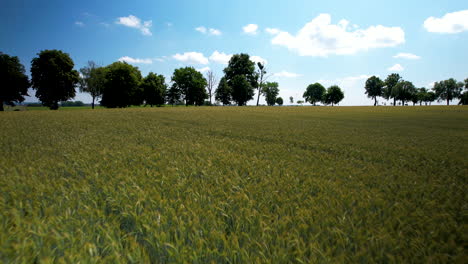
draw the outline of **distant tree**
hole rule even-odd
[[[304,102],[303,100],[299,100],[295,103],[302,105]]]
[[[214,88],[216,85],[217,80],[215,74],[214,75],[213,71],[210,70],[206,73],[207,87],[208,93],[210,105],[212,104],[212,97],[214,90]]]
[[[460,93],[459,100],[460,98],[459,105],[468,105],[468,82],[468,78],[464,80],[464,88],[467,89],[467,91],[466,91],[462,93]]]
[[[154,105],[159,106],[164,105],[167,87],[164,76],[155,74],[151,71],[143,80],[141,86],[143,90],[145,105],[148,104],[152,107]]]
[[[73,69],[74,65],[73,61],[68,54],[58,50],[44,50],[38,53],[38,57],[33,58],[31,68],[31,80],[32,86],[36,91],[36,95],[43,104],[53,110],[57,110],[59,106],[58,103],[64,101],[74,98],[76,93],[75,88],[79,81],[79,72]]]
[[[379,97],[383,95],[383,91],[384,83],[381,79],[375,76],[371,76],[373,77],[368,78],[366,82],[365,87],[366,93],[368,97],[374,99],[374,106],[378,105],[377,104],[377,97]]]
[[[86,105],[81,101],[65,101],[60,103],[60,106],[65,107],[81,107]]]
[[[276,104],[278,104],[280,106],[284,105],[283,104],[283,99],[280,97],[279,96],[276,100]]]
[[[263,92],[263,83],[266,79],[266,75],[265,77],[266,72],[265,65],[259,62],[257,62],[257,65],[258,69],[256,75],[258,79],[257,84],[257,90],[258,94],[257,99],[257,104],[255,105],[259,106],[259,100],[260,96]]]
[[[430,106],[432,101],[433,102],[437,99],[437,95],[432,91],[428,91],[430,92],[427,92],[427,97],[425,99],[425,103],[427,106],[428,101]]]
[[[182,68],[176,69],[175,70],[172,77],[173,87],[178,90],[185,100],[186,106],[191,105],[195,105],[200,106],[204,104],[205,99],[207,99],[208,95],[205,89],[207,85],[207,81],[200,72],[196,71],[193,67],[186,67]]]
[[[105,77],[106,73],[104,67],[99,67],[92,61],[88,61],[88,65],[80,69],[81,75],[79,84],[80,92],[84,92],[90,94],[92,98],[92,110],[95,106],[95,100],[101,97],[105,81]]]
[[[265,95],[265,99],[267,103],[267,105],[271,106],[275,105],[277,97],[277,96],[279,93],[278,83],[276,82],[267,82],[263,84],[263,88],[262,90]]]
[[[422,87],[424,88],[419,88],[417,91],[416,98],[417,96],[417,101],[418,101],[420,105],[422,105],[423,101],[424,103],[427,96],[427,92],[428,92],[426,88]]]
[[[324,95],[323,100],[325,104],[331,104],[332,106],[339,103],[344,98],[344,94],[340,87],[336,85],[332,85],[334,86],[329,87]]]
[[[232,91],[225,78],[226,77],[222,77],[218,85],[218,87],[216,91],[215,92],[215,99],[220,102],[224,105],[229,105],[232,99],[231,97]]]
[[[10,56],[1,52],[0,53],[0,111],[4,111],[3,105],[6,104],[11,106],[15,106],[15,102],[24,102],[24,96],[28,95],[27,91],[30,86],[30,83],[25,71],[24,67],[16,56]]]
[[[294,99],[291,95],[289,98],[291,104],[295,103],[294,102]]]
[[[397,83],[397,84],[392,90],[392,97],[396,99],[401,101],[403,106],[404,106],[406,101],[408,101],[412,100],[413,94],[415,94],[416,89],[412,82],[406,81],[401,81]]]
[[[450,79],[438,82],[435,83],[433,89],[437,97],[442,100],[446,100],[448,106],[450,101],[460,96],[461,90],[462,90],[461,83],[457,83],[455,79],[451,78]]]
[[[319,83],[315,83],[309,85],[303,95],[303,96],[305,99],[305,101],[310,103],[314,105],[315,106],[317,102],[321,102],[326,91],[324,87]]]
[[[142,77],[139,69],[125,62],[114,62],[106,67],[105,81],[103,89],[101,104],[102,105],[109,108],[120,108],[127,107],[131,105],[140,105],[143,101],[143,92],[141,86]]]
[[[175,104],[179,104],[179,103],[181,99],[181,95],[179,90],[175,86],[171,86],[168,90],[166,96],[166,98],[167,102],[173,106]]]
[[[396,100],[397,100],[394,96],[393,88],[401,81],[401,79],[400,75],[396,73],[391,73],[386,79],[384,83],[385,83],[385,87],[383,89],[383,97],[388,100],[392,98],[393,98],[393,106],[396,106]]]
[[[231,96],[232,100],[236,102],[240,106],[246,105],[247,101],[252,100],[254,95],[254,87],[257,87],[257,75],[255,72],[255,64],[250,59],[249,54],[236,54],[231,57],[228,66],[224,70],[225,76],[227,83],[231,89]]]

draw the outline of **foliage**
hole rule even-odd
[[[140,105],[143,101],[143,92],[140,86],[142,78],[141,74],[138,68],[127,63],[118,61],[111,64],[106,67],[105,81],[102,96],[101,105],[110,108],[121,108],[133,105]]]
[[[167,87],[165,83],[165,79],[163,75],[158,75],[152,72],[150,72],[143,80],[141,86],[143,90],[145,104],[149,104],[152,108],[153,105],[159,106],[164,105]]]
[[[322,101],[326,92],[325,88],[319,83],[315,83],[309,85],[303,95],[304,98],[306,102],[308,102],[314,105],[315,107],[316,103],[317,103]]]
[[[85,106],[85,104],[81,101],[65,101],[60,103],[60,106],[65,107],[78,107]]]
[[[4,111],[3,104],[14,106],[16,102],[24,102],[24,96],[28,96],[28,89],[30,85],[29,79],[25,73],[24,67],[16,56],[10,56],[1,52],[0,53],[0,111]]]
[[[79,72],[73,69],[74,65],[73,61],[68,54],[58,50],[44,50],[37,54],[39,56],[32,59],[31,68],[31,80],[32,88],[36,90],[35,96],[46,106],[53,110],[59,109],[58,103],[61,101],[66,101],[75,97],[75,87],[79,81]]]
[[[417,93],[416,92],[416,88],[411,82],[407,81],[401,81],[397,83],[392,90],[392,98],[402,101],[402,105],[405,105],[405,102],[408,101],[412,100],[413,94]]]
[[[392,98],[394,99],[393,101],[393,105],[396,106],[396,99],[394,96],[395,92],[393,91],[395,86],[400,82],[402,78],[401,78],[399,74],[395,73],[391,73],[386,79],[385,82],[385,86],[383,89],[383,97],[388,100]]]
[[[466,187],[468,142],[468,108],[456,106],[411,108],[369,107],[314,108],[310,107],[240,108],[136,108],[105,110],[46,111],[6,112],[0,115],[0,148],[4,153],[0,163],[0,222],[0,258],[3,263],[429,263],[463,263],[466,259]]]
[[[225,77],[222,77],[215,92],[215,99],[220,102],[224,105],[229,105],[232,99],[231,94],[232,94],[232,90],[230,86],[228,85]]]
[[[257,79],[258,77],[257,84],[257,94],[258,92],[257,99],[257,104],[255,105],[259,106],[259,102],[260,96],[263,92],[263,85],[266,78],[265,74],[267,73],[266,69],[264,64],[260,62],[257,62],[257,65],[258,69],[256,73]]]
[[[323,102],[328,105],[329,104],[333,105],[332,106],[339,103],[340,101],[344,99],[344,94],[340,87],[336,85],[332,85],[334,86],[329,87],[326,92],[323,96]]]
[[[232,56],[227,67],[224,69],[225,77],[227,83],[231,89],[231,96],[232,100],[236,102],[240,106],[246,105],[247,101],[252,100],[254,95],[254,88],[258,86],[257,80],[258,76],[255,72],[255,64],[250,59],[249,55],[241,53],[242,54],[236,54]]]
[[[276,105],[277,103],[280,107],[281,106],[283,105],[283,101],[282,97],[278,97],[277,99],[276,97]]]
[[[379,97],[383,95],[383,88],[385,84],[384,83],[381,79],[375,76],[371,76],[373,77],[368,78],[365,84],[365,88],[367,96],[370,98],[374,99],[374,106],[378,105],[377,104],[377,97]]]
[[[291,104],[295,103],[294,102],[294,99],[291,95],[289,98]]]
[[[279,93],[278,83],[276,82],[267,82],[263,84],[263,88],[262,90],[265,95],[265,99],[268,105],[271,106],[275,105],[277,97],[277,96]]]
[[[438,82],[435,83],[433,89],[437,97],[441,99],[442,100],[446,100],[448,106],[450,101],[456,98],[460,95],[463,85],[463,83],[457,83],[455,79],[451,78],[450,79]]]
[[[175,70],[172,77],[173,86],[183,98],[185,101],[186,105],[195,105],[200,106],[204,104],[204,100],[208,98],[208,95],[205,89],[207,82],[201,73],[197,71],[192,67],[186,67],[184,68],[180,68]]]
[[[106,72],[106,68],[102,67],[97,67],[93,61],[88,61],[88,66],[81,68],[80,70],[82,77],[80,77],[80,92],[84,92],[90,94],[92,98],[92,109],[94,109],[95,104],[95,100],[101,97],[103,88],[106,80],[105,81]]]

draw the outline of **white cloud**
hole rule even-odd
[[[273,35],[279,34],[280,32],[280,30],[276,28],[266,28],[265,31],[270,34]]]
[[[252,35],[256,35],[257,34],[258,26],[259,25],[253,24],[249,24],[243,27],[243,29],[244,33]]]
[[[424,27],[428,32],[437,33],[447,33],[451,34],[463,32],[468,30],[468,10],[461,10],[463,11],[454,12],[445,14],[442,18],[431,17],[427,18],[424,22]]]
[[[209,29],[203,26],[201,26],[196,28],[195,29],[195,30],[203,34],[206,34],[218,36],[222,34],[222,32],[220,30],[212,28],[209,28]]]
[[[197,68],[196,70],[200,72],[200,73],[204,73],[208,71],[210,71],[210,67],[204,67],[202,68]]]
[[[203,64],[205,65],[209,63],[208,59],[201,53],[197,52],[186,52],[182,54],[180,54],[178,53],[173,56],[174,59],[190,64]]]
[[[126,56],[119,58],[118,61],[126,62],[130,64],[151,64],[152,62],[152,60],[148,58],[144,59],[134,58],[127,56]]]
[[[220,30],[212,28],[211,29],[210,27],[209,32],[211,35],[215,35],[218,36],[222,34]]]
[[[150,30],[151,25],[152,27],[152,22],[151,20],[142,22],[138,17],[131,15],[127,16],[129,17],[119,17],[116,22],[116,24],[118,24],[133,28],[139,29],[143,35],[151,36],[152,34]]]
[[[285,78],[296,78],[301,76],[303,75],[295,73],[284,71],[280,71],[282,72],[274,73],[273,75],[274,77]]]
[[[395,58],[400,58],[413,60],[417,60],[421,58],[421,57],[414,54],[408,53],[399,53],[396,55],[392,57]]]
[[[250,56],[250,60],[254,62],[254,63],[258,63],[259,62],[265,65],[269,62],[265,59],[259,56]]]
[[[366,29],[348,29],[349,21],[345,20],[338,21],[338,24],[331,24],[331,16],[328,14],[321,14],[308,23],[294,36],[287,32],[281,31],[275,35],[271,42],[275,45],[284,46],[291,50],[295,51],[301,56],[320,56],[325,57],[332,54],[341,55],[348,55],[374,48],[389,47],[396,46],[405,42],[405,32],[399,27],[386,27],[381,25],[371,26]]]
[[[196,28],[195,29],[195,30],[204,34],[208,31],[207,30],[205,27],[201,26]]]
[[[83,27],[85,24],[81,21],[76,21],[74,24],[80,27]]]
[[[392,66],[387,69],[389,71],[394,71],[399,72],[404,70],[404,67],[399,64],[396,64]]]
[[[228,64],[229,61],[232,56],[232,54],[226,54],[222,52],[218,52],[217,50],[212,53],[213,54],[209,57],[210,61],[212,61],[221,64]]]

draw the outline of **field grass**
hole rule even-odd
[[[0,262],[9,263],[316,263],[466,263],[468,236],[468,108],[455,106],[421,107],[220,107],[103,109],[74,111],[33,111],[0,113]]]

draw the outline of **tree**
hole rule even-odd
[[[30,85],[29,79],[25,73],[24,67],[16,56],[10,56],[1,52],[0,53],[0,83],[1,81],[0,90],[0,111],[4,111],[4,103],[13,107],[15,102],[24,102],[24,96],[28,95],[27,91]]]
[[[427,92],[427,96],[425,100],[426,106],[428,101],[430,106],[431,104],[431,102],[435,101],[437,99],[437,95],[434,92],[431,91]]]
[[[120,108],[127,107],[131,105],[140,105],[143,101],[143,92],[141,86],[140,88],[142,77],[138,68],[131,65],[125,62],[114,62],[106,67],[105,81],[103,89],[101,104],[102,105],[109,108],[114,108],[118,107]]]
[[[163,75],[158,75],[152,72],[151,72],[142,80],[142,86],[145,104],[149,104],[152,108],[153,105],[159,106],[164,105],[167,86],[165,83],[165,79]]]
[[[294,102],[294,99],[291,95],[289,98],[291,104],[295,103]]]
[[[393,87],[392,92],[392,96],[395,100],[399,100],[402,101],[402,105],[404,106],[405,105],[405,101],[409,101],[412,100],[413,95],[416,91],[416,89],[412,82],[406,81],[400,81]]]
[[[266,71],[264,64],[257,62],[257,65],[258,69],[257,74],[259,81],[257,84],[257,90],[258,94],[257,99],[257,104],[255,105],[259,106],[259,98],[263,91],[263,81],[267,80],[266,79],[265,77]]]
[[[298,99],[297,104],[298,104],[302,105],[304,102],[305,101],[299,100]]]
[[[178,90],[185,100],[186,106],[191,105],[195,105],[199,106],[203,105],[205,99],[207,99],[208,95],[205,89],[207,85],[207,81],[200,72],[196,71],[193,67],[186,67],[182,68],[176,69],[175,70],[171,79],[173,83],[173,87]]]
[[[102,92],[105,81],[105,74],[106,76],[105,68],[101,67],[97,67],[93,61],[88,61],[88,65],[80,69],[81,76],[79,84],[80,92],[85,92],[90,94],[92,98],[92,110],[95,106],[95,100],[102,96]]]
[[[220,102],[224,105],[229,105],[232,99],[231,97],[232,91],[225,78],[226,77],[222,77],[220,81],[217,89],[215,92],[215,100],[219,101]]]
[[[457,83],[455,79],[451,78],[450,79],[438,82],[435,83],[433,89],[437,97],[441,99],[442,100],[446,100],[448,106],[450,101],[460,96],[460,95],[462,88],[462,83]]]
[[[277,96],[279,93],[278,83],[276,82],[268,82],[264,84],[263,83],[263,88],[262,90],[265,95],[265,99],[267,103],[268,106],[272,106],[275,105],[277,97]]]
[[[392,96],[394,95],[393,91],[394,87],[399,83],[401,79],[400,75],[396,73],[392,73],[386,78],[385,82],[385,86],[383,89],[383,96],[386,100],[390,100],[388,99],[393,98],[393,106],[396,106],[396,98]]]
[[[314,105],[315,106],[317,102],[321,102],[326,91],[326,89],[319,83],[315,83],[309,85],[303,95],[303,96],[305,99],[305,101],[310,103]]]
[[[330,104],[333,106],[334,104],[338,104],[344,97],[344,94],[338,85],[334,85],[330,87],[329,87],[324,95],[324,99],[323,100],[325,104]]]
[[[424,103],[427,96],[427,92],[428,92],[426,88],[423,87],[418,89],[416,94],[417,100],[419,103],[421,107],[423,101]]]
[[[74,65],[73,61],[68,54],[58,50],[44,50],[37,54],[39,56],[32,59],[31,72],[31,80],[32,86],[36,91],[36,95],[43,104],[53,110],[57,110],[59,106],[58,102],[68,100],[74,98],[76,93],[75,88],[79,81],[79,72],[73,69]]]
[[[283,99],[280,97],[279,96],[276,100],[276,103],[280,106],[284,105],[283,104]]]
[[[172,86],[171,86],[167,92],[166,98],[168,103],[172,105],[173,106],[174,104],[178,104],[180,101],[181,96],[180,92],[176,87]]]
[[[459,104],[460,105],[468,105],[468,83],[468,78],[464,80],[464,88],[467,89],[467,91],[464,92],[460,94],[459,99],[460,99]]]
[[[253,99],[254,93],[254,87],[257,87],[257,75],[255,72],[255,64],[250,59],[249,54],[236,54],[232,56],[227,67],[224,70],[225,76],[227,83],[231,89],[231,96],[232,100],[236,102],[240,106],[245,105],[248,101]]]
[[[210,105],[212,104],[212,99],[213,89],[216,85],[216,81],[217,82],[215,74],[210,70],[206,73],[207,87],[208,93]]]
[[[373,77],[368,78],[366,82],[365,87],[366,93],[368,97],[374,99],[374,106],[378,105],[377,104],[377,97],[379,97],[383,95],[383,89],[384,85],[383,81],[379,78],[375,76],[371,76]]]

